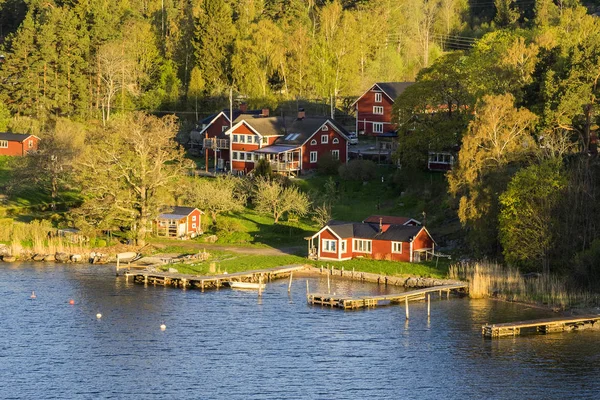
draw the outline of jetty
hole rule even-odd
[[[444,292],[448,297],[452,291],[465,293],[468,288],[468,284],[464,283],[457,283],[417,289],[396,294],[369,296],[354,297],[340,296],[318,293],[307,293],[307,300],[309,304],[314,305],[328,306],[333,308],[352,309],[375,307],[381,305],[387,305],[411,301],[423,300],[428,293],[433,293],[438,292],[441,298]]]
[[[207,289],[217,289],[230,282],[249,282],[256,283],[268,282],[275,279],[285,278],[289,276],[294,272],[301,271],[305,269],[304,265],[292,265],[279,267],[226,274],[208,275],[202,276],[178,273],[146,270],[125,272],[126,281],[130,278],[136,283],[167,286],[171,286],[185,289],[187,288],[204,290]]]
[[[502,337],[522,335],[523,334],[546,334],[556,332],[567,332],[588,329],[600,329],[600,315],[581,315],[583,316],[565,317],[560,317],[544,319],[523,321],[518,322],[495,324],[486,324],[482,326],[482,335],[486,338],[493,339]]]

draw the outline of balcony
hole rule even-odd
[[[283,172],[296,171],[300,170],[300,165],[299,161],[271,161],[270,163],[272,168],[274,172]]]

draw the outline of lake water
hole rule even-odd
[[[357,311],[349,311],[309,306],[305,301],[306,279],[295,280],[289,297],[285,280],[269,283],[261,299],[256,293],[224,289],[204,292],[127,283],[123,277],[116,278],[111,267],[31,264],[1,264],[0,269],[0,399],[95,399],[99,398],[136,399],[466,399],[533,399],[600,398],[600,331],[517,337],[492,341],[482,339],[480,329],[485,322],[503,322],[548,316],[542,311],[523,306],[492,301],[452,298],[432,301],[429,322],[425,303],[410,303],[410,322],[406,322],[402,305]],[[340,293],[376,293],[383,287],[333,280],[333,291]],[[326,290],[326,280],[310,279],[312,291]],[[168,326],[164,332],[159,329],[162,322]],[[34,289],[38,298],[29,299]]]

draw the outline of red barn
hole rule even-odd
[[[157,236],[161,236],[179,238],[193,237],[202,233],[201,222],[201,216],[204,212],[192,207],[174,207],[167,212],[160,214],[156,219],[154,223]]]
[[[435,242],[425,227],[421,226],[402,225],[378,223],[351,223],[335,221],[331,221],[317,233],[308,239],[309,247],[309,256],[321,260],[347,260],[359,257],[381,260],[387,260],[411,262],[418,262],[434,254]]]
[[[38,148],[39,139],[37,136],[29,134],[20,134],[0,132],[0,155],[17,156],[23,156],[32,151],[36,151]]]
[[[271,117],[247,115],[242,115],[235,120],[233,128],[225,133],[231,138],[231,163],[232,171],[247,173],[253,169],[258,159],[265,158],[270,161],[273,171],[281,173],[293,175],[316,169],[318,160],[327,153],[344,163],[348,161],[348,132],[341,126],[333,120],[326,117],[307,117],[301,111],[296,118]]]
[[[391,123],[392,119],[392,108],[395,100],[406,88],[415,82],[381,82],[376,83],[365,92],[352,104],[356,110],[356,132],[362,134],[373,136],[384,133],[395,132],[398,126]]]

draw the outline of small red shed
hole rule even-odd
[[[23,156],[32,151],[36,151],[38,149],[39,137],[29,134],[20,134],[4,132],[0,132],[0,155],[17,156]]]
[[[159,215],[155,221],[155,231],[158,236],[177,238],[195,237],[197,235],[202,234],[201,221],[201,216],[203,212],[196,208],[190,207],[181,207],[177,206],[168,211]]]

